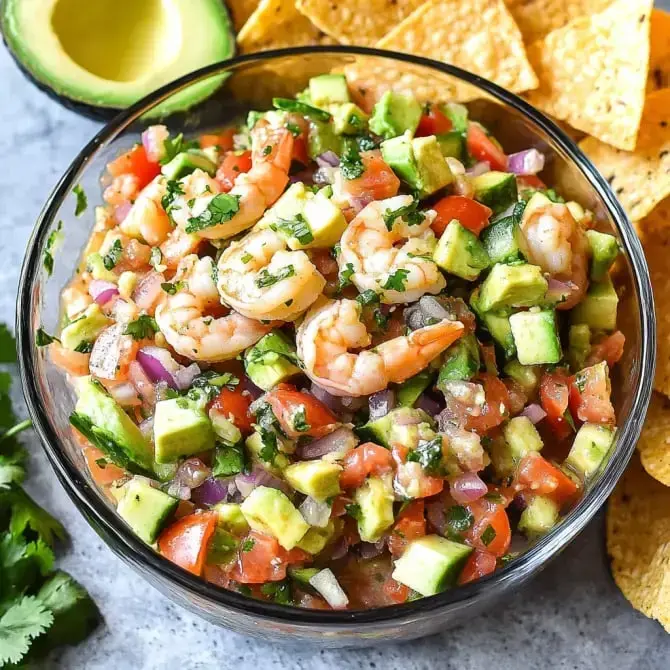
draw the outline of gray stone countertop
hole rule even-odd
[[[84,644],[56,651],[45,666],[51,668],[121,669],[178,668],[270,668],[323,670],[336,667],[340,670],[386,669],[421,670],[431,668],[467,670],[541,668],[641,670],[669,667],[670,639],[658,624],[635,612],[616,588],[608,571],[604,547],[603,513],[539,576],[510,599],[485,614],[436,636],[404,644],[380,646],[361,650],[324,651],[317,648],[270,645],[217,628],[171,603],[111,553],[82,517],[56,480],[36,438],[28,434],[24,439],[31,453],[27,486],[32,495],[66,525],[72,544],[59,552],[59,565],[86,586],[104,614],[104,624]],[[24,249],[41,205],[69,163],[100,126],[60,107],[25,81],[4,49],[0,48],[0,150],[2,165],[0,177],[0,321],[14,324],[15,297]],[[15,397],[22,405],[17,381]]]

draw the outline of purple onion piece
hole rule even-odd
[[[536,424],[543,420],[547,415],[545,411],[540,405],[536,403],[532,403],[525,407],[519,415],[525,416],[534,424]]]
[[[439,499],[426,504],[426,517],[435,530],[440,534],[444,535],[446,528],[446,518],[444,500]]]
[[[199,366],[195,363],[193,363],[187,367],[180,367],[173,376],[179,390],[185,390],[190,387],[195,377],[201,373]]]
[[[439,414],[442,408],[439,402],[431,397],[426,393],[422,393],[416,402],[415,407],[424,411],[432,417],[434,417]]]
[[[347,542],[345,538],[341,537],[335,544],[333,548],[331,554],[331,559],[336,560],[343,558],[347,554],[349,547]]]
[[[540,172],[544,168],[545,162],[545,156],[536,149],[532,148],[508,156],[507,166],[509,171],[519,176],[530,175],[534,175]]]
[[[312,178],[314,183],[319,186],[324,186],[333,184],[335,180],[335,168],[329,167],[319,167],[314,173]]]
[[[474,472],[468,472],[459,476],[450,482],[450,492],[455,501],[460,504],[467,504],[482,497],[488,492],[488,488],[485,482]]]
[[[256,400],[261,397],[264,393],[264,391],[253,383],[245,374],[240,381],[240,387],[243,392],[247,392],[252,399],[252,400]]]
[[[101,306],[106,304],[110,300],[114,297],[119,294],[118,289],[114,288],[112,289],[108,289],[102,292],[94,299],[97,304]]]
[[[490,163],[483,161],[475,163],[476,164],[470,168],[466,170],[466,175],[470,177],[474,177],[479,176],[488,172],[491,170]]]
[[[386,538],[383,538],[374,543],[368,542],[361,542],[358,548],[361,558],[366,559],[372,559],[382,554],[386,545]]]
[[[393,391],[389,389],[385,389],[370,396],[368,400],[369,407],[370,421],[385,417],[395,406],[395,395]]]
[[[174,477],[174,481],[182,485],[188,486],[190,488],[195,488],[201,485],[211,474],[211,470],[199,458],[189,458],[180,464]]]
[[[342,409],[342,405],[341,398],[333,395],[312,381],[309,391],[314,397],[325,405],[332,411],[337,412]]]
[[[247,474],[243,473],[236,475],[235,480],[235,485],[244,499],[256,488],[260,486],[277,489],[287,494],[290,494],[290,488],[287,483],[260,467],[252,469],[252,472]]]
[[[193,489],[191,497],[192,501],[197,504],[210,506],[232,497],[237,490],[233,477],[224,479],[210,477],[204,481],[201,485]]]
[[[345,452],[351,450],[356,444],[356,438],[350,428],[342,426],[331,433],[299,448],[298,454],[302,460],[313,460],[334,452]]]
[[[340,160],[336,153],[331,150],[329,150],[316,157],[316,162],[319,167],[338,167],[340,164]]]
[[[137,359],[145,373],[153,383],[164,382],[172,389],[177,390],[178,386],[173,376],[165,367],[161,361],[148,353],[144,349],[140,349],[137,354]]]

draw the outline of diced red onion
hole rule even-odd
[[[303,183],[307,185],[313,184],[315,171],[311,168],[307,168],[298,172],[294,174],[289,177],[289,183]]]
[[[558,302],[563,300],[573,292],[575,285],[571,282],[563,282],[551,277],[548,280],[548,288],[545,299],[550,302]]]
[[[357,442],[356,438],[351,429],[345,426],[342,426],[331,433],[298,448],[298,452],[300,457],[305,460],[310,460],[320,458],[330,453],[339,452],[345,453],[354,448]]]
[[[224,479],[209,477],[199,486],[193,489],[191,495],[191,500],[195,503],[201,505],[214,505],[231,497],[237,490],[234,479],[234,477]]]
[[[190,500],[191,496],[191,491],[190,487],[180,484],[177,482],[173,481],[169,483],[166,491],[170,496],[186,501]]]
[[[169,136],[169,132],[166,126],[162,125],[154,125],[146,129],[141,136],[142,144],[146,152],[147,158],[150,162],[159,162],[165,155],[165,141]]]
[[[509,171],[517,175],[534,175],[540,172],[544,168],[545,162],[545,156],[535,148],[530,149],[515,153],[508,156],[507,165]]]
[[[338,167],[340,164],[340,160],[336,153],[331,150],[328,150],[315,158],[316,162],[319,167]]]
[[[474,501],[480,498],[488,492],[488,488],[485,482],[474,472],[468,472],[459,476],[450,482],[450,494],[458,504],[466,504]]]
[[[187,367],[180,367],[173,376],[179,390],[185,390],[190,387],[195,377],[201,373],[199,366],[195,363],[193,363]]]
[[[123,222],[129,213],[132,206],[131,202],[126,202],[122,204],[115,207],[113,212],[113,216],[116,222],[119,224]]]
[[[435,530],[440,534],[444,535],[446,528],[445,506],[444,502],[441,498],[431,502],[426,505],[426,517]]]
[[[137,360],[151,381],[155,383],[163,381],[171,388],[177,390],[178,386],[173,376],[168,370],[165,365],[163,355],[157,352],[163,351],[170,357],[169,351],[155,347],[146,347],[139,350],[137,354]]]
[[[438,299],[433,296],[422,296],[419,301],[419,309],[426,319],[435,319],[439,321],[452,318],[450,312],[440,303]]]
[[[466,175],[470,177],[474,177],[490,172],[491,168],[489,162],[481,161],[476,163],[470,168],[466,170]]]
[[[235,476],[235,484],[243,499],[248,497],[253,490],[259,486],[263,486],[277,489],[286,493],[290,493],[290,489],[286,482],[276,477],[261,467],[253,469],[251,473],[241,473]]]
[[[163,274],[152,271],[146,274],[139,282],[132,295],[132,299],[140,310],[150,311],[161,296],[162,292],[161,284],[165,282],[165,278]]]
[[[349,602],[348,597],[341,587],[332,571],[328,568],[320,571],[309,580],[309,584],[320,594],[333,609],[342,609],[346,608]]]
[[[330,519],[331,507],[324,501],[318,501],[308,496],[299,507],[299,511],[307,523],[311,526],[322,528],[327,526]]]
[[[536,403],[532,403],[525,407],[520,413],[520,415],[525,416],[534,424],[536,424],[543,420],[547,415],[544,409],[540,405]]]
[[[350,204],[355,213],[357,214],[365,208],[369,204],[373,201],[373,197],[367,194],[360,196],[350,196],[349,199]]]
[[[313,183],[319,186],[324,186],[333,184],[335,180],[335,168],[325,166],[317,169],[312,176]]]
[[[110,394],[118,404],[125,408],[141,405],[141,400],[138,396],[136,388],[129,382],[122,383],[112,386],[109,390]]]
[[[485,452],[481,444],[481,437],[476,433],[465,430],[459,427],[453,423],[449,422],[441,429],[448,439],[449,448],[457,458],[461,467],[466,471],[475,472],[482,470],[484,467]]]
[[[190,488],[195,488],[201,485],[211,474],[211,470],[199,458],[190,458],[181,463],[173,480],[181,485],[187,486]]]
[[[88,291],[91,296],[98,305],[103,305],[116,295],[119,294],[118,288],[114,283],[107,281],[94,279],[89,283]]]
[[[386,389],[371,395],[368,400],[369,407],[370,421],[385,417],[395,406],[395,393],[390,389]]]
[[[240,383],[241,390],[254,400],[256,400],[261,397],[264,393],[264,391],[253,383],[247,376],[242,376]]]
[[[312,382],[309,390],[311,394],[331,410],[336,412],[342,409],[341,397],[334,396],[314,382]]]
[[[349,545],[344,537],[341,537],[334,545],[331,554],[331,559],[336,560],[343,558],[347,553],[349,549]]]
[[[438,401],[432,398],[426,393],[422,393],[416,402],[414,406],[424,411],[432,417],[436,416],[440,412],[442,408]]]
[[[362,559],[371,559],[377,557],[383,552],[386,545],[386,538],[383,538],[374,543],[368,542],[361,542],[358,548]]]
[[[154,385],[144,371],[141,365],[136,361],[132,361],[129,366],[128,375],[131,382],[143,400],[145,404],[152,408],[156,402],[156,394]]]

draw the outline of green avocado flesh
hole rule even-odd
[[[168,3],[156,0],[6,0],[0,8],[0,23],[5,40],[12,54],[24,71],[41,87],[50,91],[64,103],[74,103],[81,111],[125,108],[165,84],[196,69],[233,56],[235,44],[229,17],[221,0],[173,0]],[[152,111],[153,117],[187,109],[211,95],[221,83],[221,77],[217,76],[194,85],[167,100]]]

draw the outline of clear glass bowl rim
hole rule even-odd
[[[209,608],[221,606],[276,623],[319,626],[327,630],[343,625],[374,623],[398,623],[483,597],[491,597],[535,573],[562,550],[585,526],[608,497],[629,461],[640,433],[651,394],[655,362],[655,319],[650,278],[642,247],[626,215],[605,180],[581,151],[557,125],[522,99],[483,78],[453,66],[421,57],[373,48],[341,46],[323,46],[280,49],[240,56],[206,66],[158,89],[119,114],[102,128],[75,158],[52,192],[39,216],[28,244],[21,272],[17,302],[16,329],[20,376],[29,413],[50,462],[65,490],[91,525],[99,525],[113,541],[115,551],[122,553],[134,564],[182,588],[196,599],[207,601]],[[197,81],[246,63],[269,61],[283,57],[318,54],[380,57],[434,69],[480,88],[494,98],[527,117],[547,135],[579,168],[603,203],[617,228],[633,271],[632,279],[640,314],[640,384],[635,392],[628,422],[620,429],[617,448],[598,482],[559,525],[523,554],[495,573],[476,582],[411,602],[379,608],[341,612],[300,609],[257,600],[206,582],[160,556],[135,536],[61,451],[58,438],[41,403],[36,376],[34,337],[31,319],[34,282],[38,280],[41,252],[52,223],[66,197],[91,158],[99,148],[163,99]]]

